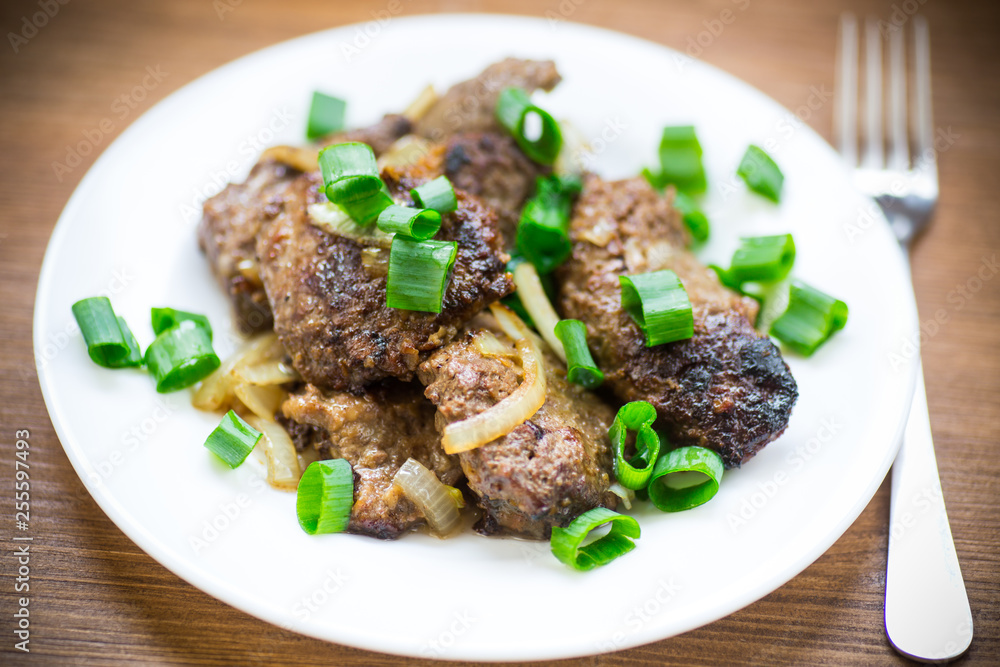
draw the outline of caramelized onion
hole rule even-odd
[[[561,342],[555,334],[555,325],[559,322],[559,318],[549,300],[543,288],[536,269],[530,262],[522,262],[516,266],[513,274],[516,292],[522,303],[534,322],[538,331],[552,350],[562,361],[566,361],[565,351]]]
[[[270,159],[292,167],[298,171],[307,172],[315,171],[318,167],[318,150],[313,148],[296,147],[281,145],[283,146],[274,146],[267,149],[261,154],[261,160]]]
[[[278,385],[300,380],[300,376],[294,369],[287,366],[280,360],[269,360],[257,364],[236,366],[235,372],[238,376],[250,384],[261,386]]]
[[[492,304],[490,308],[504,332],[515,340],[524,372],[524,381],[509,395],[487,410],[461,421],[450,424],[444,429],[442,444],[446,453],[451,454],[475,449],[507,434],[533,416],[544,403],[546,395],[546,384],[544,362],[537,343],[524,323],[509,309],[499,304]]]
[[[434,532],[441,537],[445,537],[457,531],[461,525],[461,517],[458,504],[451,491],[452,488],[442,483],[435,474],[413,458],[408,458],[393,478],[394,484],[398,485],[409,500],[414,503],[423,514]]]
[[[389,149],[378,158],[377,163],[380,170],[388,168],[398,170],[403,170],[416,164],[431,151],[432,145],[429,141],[416,135],[407,134],[395,141]]]
[[[632,501],[634,501],[636,497],[635,491],[625,488],[619,482],[613,482],[610,486],[608,490],[620,498],[628,511],[632,509]]]
[[[485,357],[506,358],[516,357],[517,353],[515,349],[509,345],[501,341],[492,333],[486,330],[481,330],[474,335],[473,343],[480,354]]]
[[[299,378],[293,369],[287,368],[281,363],[285,353],[276,334],[271,331],[254,337],[248,341],[222,363],[220,367],[203,381],[192,397],[192,405],[198,409],[217,411],[230,405],[234,399],[237,386],[247,384],[264,386],[282,384]]]
[[[237,355],[233,355],[225,360],[220,367],[203,380],[201,384],[192,396],[192,405],[196,408],[208,411],[219,411],[228,406],[233,400],[233,376],[232,372],[238,360]]]
[[[254,414],[265,419],[273,419],[279,407],[286,397],[286,392],[275,386],[259,386],[246,383],[237,383],[234,388],[235,396]]]
[[[381,247],[367,247],[362,249],[361,254],[361,262],[367,273],[371,277],[387,277],[388,269],[389,252]]]
[[[593,168],[587,161],[593,161],[594,156],[586,139],[579,129],[567,120],[561,120],[560,125],[563,141],[560,151],[553,166],[554,173],[561,175],[575,174],[582,175],[587,168]]]
[[[264,419],[255,415],[250,415],[246,421],[253,427],[264,434],[259,444],[263,446],[267,464],[267,480],[270,485],[276,488],[286,490],[296,490],[301,475],[301,471],[296,451],[293,443],[284,428],[272,419]]]
[[[434,104],[438,101],[439,97],[434,89],[433,85],[427,85],[413,101],[404,111],[402,115],[412,122],[415,123],[421,119]]]

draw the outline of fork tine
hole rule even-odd
[[[865,146],[863,166],[878,170],[884,167],[884,155],[882,125],[882,58],[881,37],[875,20],[870,18],[866,20],[866,44],[865,48],[866,64],[865,89]]]
[[[915,148],[921,161],[934,160],[933,143],[933,132],[931,106],[931,90],[929,30],[926,19],[919,15],[914,17],[914,67],[915,71],[914,92],[915,122]]]
[[[890,70],[889,128],[890,138],[889,168],[904,170],[909,167],[909,159],[907,125],[906,84],[906,78],[907,74],[904,49],[904,30],[899,26],[890,31],[889,40]]]
[[[858,31],[857,22],[853,14],[845,13],[841,15],[840,32],[840,50],[838,62],[837,76],[836,139],[840,152],[846,162],[853,167],[857,165],[857,129],[858,57]]]

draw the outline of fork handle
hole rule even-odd
[[[918,372],[917,384],[901,447],[892,468],[892,486],[885,600],[885,632],[894,648],[907,657],[926,662],[946,662],[960,656],[970,645],[973,633],[973,620],[943,500],[930,427],[922,365]]]

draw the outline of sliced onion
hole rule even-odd
[[[427,85],[420,93],[417,97],[404,111],[402,115],[414,123],[420,120],[427,112],[439,99],[433,85]]]
[[[234,379],[232,372],[238,359],[234,356],[225,360],[220,367],[203,380],[200,386],[194,393],[192,397],[192,404],[195,408],[208,411],[221,411],[231,403],[234,397],[233,390]]]
[[[235,370],[236,374],[247,383],[260,386],[280,385],[302,379],[294,369],[287,366],[280,360],[269,360],[251,366],[243,365],[238,365]]]
[[[267,464],[267,481],[273,487],[285,490],[296,490],[301,474],[301,470],[294,444],[284,428],[272,419],[264,419],[255,415],[250,415],[246,421],[253,427],[264,434],[259,444],[263,446]]]
[[[395,141],[389,149],[377,159],[377,165],[379,169],[392,168],[398,170],[403,170],[416,164],[431,151],[432,145],[429,141],[416,135],[407,134]]]
[[[320,451],[314,447],[306,447],[301,451],[297,451],[297,458],[300,470],[305,470],[312,462],[323,459]]]
[[[261,154],[261,160],[270,159],[292,167],[299,171],[306,172],[314,171],[318,169],[318,150],[311,148],[295,147],[282,145],[268,148]]]
[[[637,497],[633,490],[625,488],[619,482],[615,482],[609,486],[609,491],[617,496],[621,499],[627,510],[632,510],[632,502]],[[704,476],[702,476],[702,481],[704,480]]]
[[[246,383],[237,383],[234,388],[235,395],[252,413],[266,420],[273,420],[279,407],[286,397],[286,392],[275,386],[259,386]]]
[[[424,515],[433,531],[439,536],[446,537],[461,528],[461,517],[458,505],[448,486],[444,485],[434,474],[419,462],[412,458],[408,458],[395,475],[393,481]]]
[[[555,334],[554,328],[559,319],[543,288],[536,269],[531,263],[525,261],[517,265],[513,273],[514,281],[518,295],[522,304],[533,320],[539,333],[556,355],[564,362],[566,361],[565,351],[561,342]]]
[[[381,247],[367,247],[362,249],[361,254],[361,263],[368,275],[375,278],[386,277],[388,272],[389,256],[389,251]]]
[[[498,358],[512,358],[517,356],[517,352],[515,348],[501,341],[492,333],[486,330],[480,330],[475,335],[473,339],[473,343],[477,350],[482,356]]]
[[[202,381],[201,385],[194,393],[192,397],[192,405],[198,409],[210,411],[219,411],[229,406],[234,399],[234,387],[238,380],[233,373],[236,366],[251,347],[253,341],[245,344],[236,352],[224,360],[220,367]]]
[[[590,151],[590,147],[585,137],[577,127],[567,120],[561,120],[559,123],[563,141],[560,151],[553,166],[554,173],[561,175],[576,174],[581,175],[589,165],[586,164],[588,159],[593,159],[593,155]]]
[[[279,384],[299,378],[293,369],[281,369],[281,374],[290,377],[279,382],[275,370],[266,365],[280,362],[284,355],[284,351],[276,334],[271,331],[251,338],[221,364],[221,366],[203,381],[192,397],[192,405],[201,410],[217,411],[229,406],[233,402],[237,385],[248,383],[265,385],[272,384]]]
[[[515,340],[524,372],[524,381],[509,395],[487,410],[461,421],[450,424],[444,429],[442,444],[446,453],[451,454],[472,450],[504,436],[533,416],[546,401],[546,382],[543,358],[538,346],[525,324],[509,309],[499,304],[492,304],[490,308],[504,332]]]

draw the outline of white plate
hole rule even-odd
[[[776,589],[818,558],[852,523],[878,488],[895,454],[914,379],[915,312],[900,251],[875,206],[856,192],[833,150],[787,110],[728,75],[655,44],[595,28],[532,19],[495,16],[432,16],[339,28],[279,44],[222,67],[172,94],[127,129],[88,172],[60,218],[46,255],[37,294],[34,339],[43,392],[53,424],[74,467],[100,506],[129,537],[163,565],[204,591],[259,618],[326,640],[389,653],[471,660],[562,658],[630,647],[684,632],[727,615]],[[510,54],[556,60],[565,81],[543,102],[557,117],[570,118],[595,145],[596,169],[609,177],[629,176],[653,161],[662,126],[694,122],[702,141],[711,187],[707,202],[715,236],[702,255],[725,263],[740,234],[793,231],[798,249],[795,275],[841,298],[851,307],[849,325],[810,360],[788,356],[801,393],[787,432],[741,470],[727,472],[718,496],[706,506],[675,515],[637,510],[643,533],[634,552],[597,571],[577,574],[552,558],[546,544],[463,535],[446,543],[420,534],[390,543],[349,535],[309,537],[296,524],[293,495],[266,488],[258,461],[232,472],[215,463],[201,444],[219,418],[190,408],[188,391],[159,397],[143,372],[102,370],[89,361],[69,308],[79,298],[108,293],[143,345],[152,341],[149,307],[167,305],[207,313],[217,328],[217,351],[224,357],[235,345],[229,306],[196,246],[195,231],[201,200],[247,173],[261,145],[301,141],[310,93],[319,88],[348,98],[351,125],[370,123],[387,111],[402,109],[430,80],[441,89]],[[733,172],[750,141],[768,148],[786,175],[784,198],[778,207],[748,193]]]

